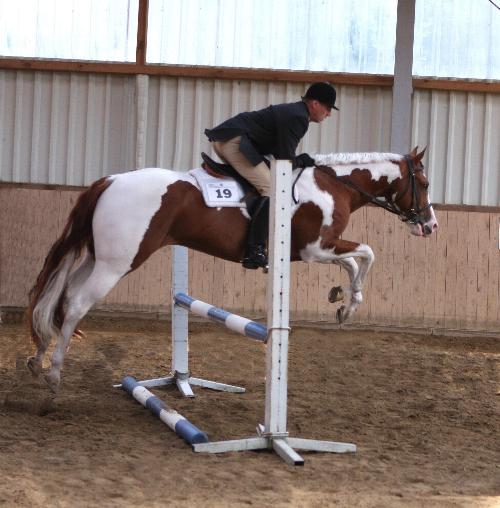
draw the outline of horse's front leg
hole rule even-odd
[[[349,319],[362,302],[362,291],[364,282],[374,260],[374,255],[370,246],[339,239],[335,241],[334,251],[336,258],[334,262],[345,268],[348,272],[350,280],[350,287],[344,290],[344,300],[345,304],[340,307],[337,312],[337,320],[342,323]],[[353,258],[359,258],[357,264]]]
[[[338,265],[346,270],[348,274],[351,286],[358,272],[358,265],[355,260],[351,257],[352,258],[338,259],[333,261],[333,263]],[[328,297],[329,303],[335,303],[344,300],[345,296],[345,289],[341,286],[335,286],[331,288]]]
[[[309,245],[301,252],[301,256],[304,261],[316,261],[324,263],[330,262],[337,264],[346,269],[349,275],[350,283],[349,287],[340,289],[334,288],[330,291],[329,300],[337,301],[343,299],[345,303],[337,312],[337,318],[340,323],[345,322],[357,309],[362,302],[362,288],[367,275],[374,260],[374,255],[372,250],[367,244],[361,244],[337,238],[329,238],[328,240],[323,239]],[[358,257],[358,263],[353,259]]]

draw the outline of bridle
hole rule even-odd
[[[416,172],[423,171],[423,167],[416,167],[411,156],[405,154],[404,159],[406,162],[408,170],[408,184],[398,198],[397,193],[394,199],[385,199],[379,198],[373,195],[361,188],[352,181],[345,179],[340,180],[341,182],[357,191],[375,205],[383,208],[392,213],[397,215],[403,221],[412,224],[419,224],[424,225],[426,220],[421,214],[432,206],[431,202],[421,208],[418,205],[418,191],[416,179]],[[402,211],[397,203],[406,196],[406,194],[411,190],[412,200],[412,204],[410,208],[407,212]],[[337,176],[338,180],[341,178]]]

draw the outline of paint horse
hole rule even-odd
[[[52,338],[57,338],[50,369],[44,378],[55,393],[60,381],[60,374],[65,354],[78,323],[95,303],[106,296],[122,277],[136,269],[157,250],[166,245],[182,245],[230,261],[238,262],[242,259],[250,217],[244,208],[223,208],[207,207],[194,177],[187,173],[155,168],[148,168],[100,178],[81,194],[70,215],[64,230],[47,255],[44,265],[30,294],[28,313],[33,340],[37,347],[36,355],[28,360],[28,365],[34,376],[41,374],[44,355]],[[295,171],[294,190],[298,198],[292,209],[291,261],[336,263],[348,271],[350,283],[345,289],[333,288],[329,301],[337,301],[343,292],[344,303],[337,313],[339,322],[347,320],[361,303],[363,283],[375,257],[369,245],[341,238],[351,213],[369,202],[382,206],[408,223],[412,234],[425,237],[431,234],[438,225],[428,198],[428,182],[421,162],[424,152],[418,153],[416,149],[408,155],[378,153],[316,155],[317,166]]]

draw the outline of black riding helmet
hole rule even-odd
[[[316,100],[336,110],[340,110],[335,106],[336,96],[336,91],[334,87],[328,82],[318,82],[313,84],[307,89],[306,93],[301,99],[309,99]]]

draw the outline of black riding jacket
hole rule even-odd
[[[296,148],[308,129],[309,123],[309,113],[306,104],[302,101],[293,103],[273,105],[257,111],[241,113],[225,121],[213,129],[206,129],[205,133],[210,141],[225,141],[241,135],[240,150],[254,166],[262,162],[263,156],[271,154],[277,159],[287,159],[294,160]]]

